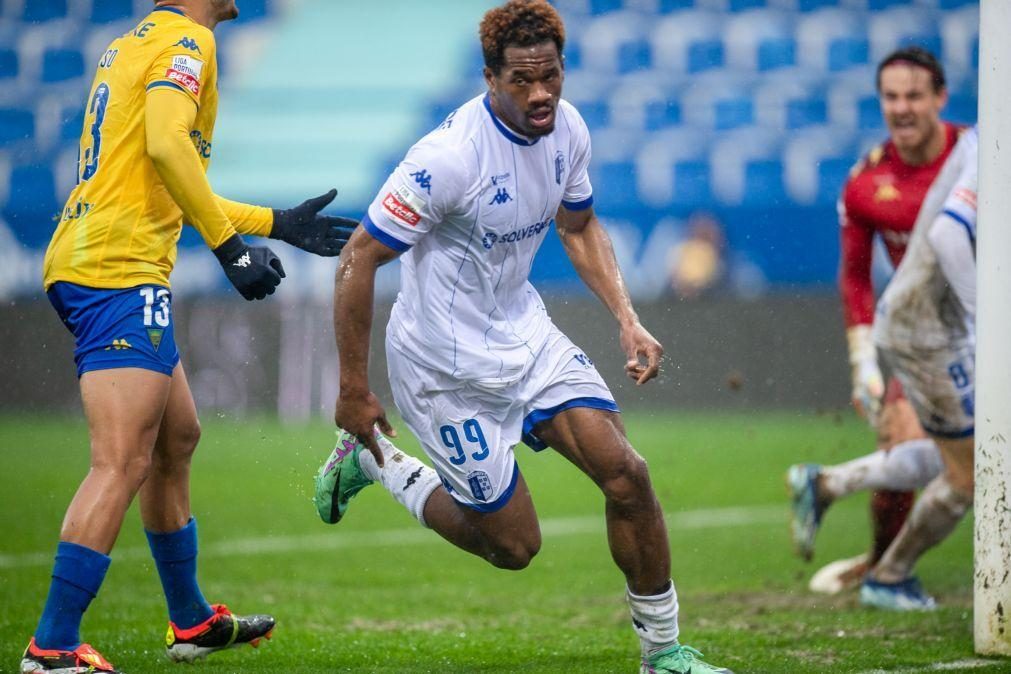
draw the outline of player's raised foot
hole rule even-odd
[[[903,611],[932,611],[937,607],[934,598],[924,592],[920,583],[916,577],[910,577],[898,583],[883,583],[867,577],[861,586],[860,597],[861,604],[886,610]]]
[[[826,565],[820,569],[814,574],[809,583],[809,589],[813,592],[832,595],[860,587],[870,567],[868,552],[851,558],[837,560]]]
[[[692,647],[676,644],[656,652],[643,659],[640,674],[734,674],[731,670],[710,665],[702,660],[703,654]]]
[[[187,629],[182,629],[170,622],[166,638],[166,652],[169,659],[175,662],[186,662],[191,663],[214,652],[246,644],[257,647],[262,639],[270,639],[275,623],[273,616],[265,615],[237,616],[224,605],[216,604],[212,606],[214,614],[202,623]]]
[[[374,481],[365,474],[360,465],[359,456],[362,451],[368,451],[362,443],[352,434],[340,428],[335,449],[320,468],[315,478],[314,502],[320,517],[325,523],[334,524],[339,522],[346,512],[350,499],[365,487]]]
[[[816,464],[795,464],[788,469],[786,480],[791,499],[791,532],[796,553],[806,561],[810,561],[814,553],[814,540],[827,504],[819,499],[817,489],[818,478],[820,474],[820,466]]]
[[[39,648],[32,637],[23,657],[19,670],[21,674],[91,674],[104,673],[121,674],[104,657],[88,644],[82,644],[72,651]]]

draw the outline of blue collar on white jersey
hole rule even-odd
[[[183,16],[186,14],[180,9],[173,7],[157,7],[152,11],[165,11],[174,13]]]
[[[490,105],[490,94],[486,94],[483,100],[484,105],[488,112],[495,126],[507,139],[516,144],[524,146],[531,146],[535,144],[539,141],[540,137],[530,140],[516,134],[507,128],[498,118],[493,111]]]

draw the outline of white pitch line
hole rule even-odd
[[[968,669],[981,669],[995,667],[1006,667],[1008,664],[1006,660],[1002,661],[975,659],[962,659],[964,660],[936,663],[926,666],[884,670],[886,669],[879,669],[869,670],[858,674],[913,674],[929,672],[958,671]]]
[[[200,558],[215,557],[250,556],[296,552],[316,552],[352,548],[434,544],[444,544],[444,540],[432,532],[419,527],[391,530],[342,532],[339,527],[327,533],[296,536],[276,536],[222,540],[201,545]],[[696,510],[667,513],[666,518],[670,530],[714,529],[739,526],[784,524],[788,518],[786,506],[755,506]],[[548,518],[541,521],[541,531],[547,537],[561,537],[605,532],[603,514],[595,516]],[[46,566],[52,563],[52,553],[39,552],[16,554],[0,554],[0,569]],[[145,560],[151,558],[148,547],[116,548],[113,554],[116,560]]]

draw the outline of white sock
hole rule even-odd
[[[943,473],[929,483],[914,505],[905,524],[873,571],[873,576],[883,582],[900,582],[909,576],[915,563],[926,550],[938,544],[950,534],[972,505],[973,495],[955,490]]]
[[[630,589],[626,589],[626,595],[636,633],[639,637],[644,658],[652,653],[677,643],[679,633],[678,618],[678,599],[672,580],[668,591],[660,594],[649,596],[641,596],[633,594]]]
[[[929,439],[917,439],[898,444],[886,451],[880,450],[839,465],[822,468],[823,479],[821,486],[828,497],[836,499],[861,490],[883,490],[906,491],[922,488],[942,472],[943,464],[939,449],[934,441]]]
[[[379,483],[424,526],[428,526],[424,518],[424,506],[431,495],[442,483],[436,472],[418,459],[399,450],[384,436],[377,434],[377,440],[384,456],[384,466],[380,468],[371,452],[364,450],[359,455],[359,463],[366,475]]]

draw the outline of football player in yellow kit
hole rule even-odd
[[[40,622],[20,665],[20,672],[115,672],[115,667],[78,636],[82,616],[102,584],[127,507],[139,493],[142,519],[166,597],[170,619],[167,644],[169,658],[188,662],[220,649],[269,637],[275,620],[266,615],[240,616],[205,600],[196,581],[197,533],[189,502],[189,464],[200,434],[196,410],[175,343],[169,282],[183,221],[195,227],[220,261],[229,280],[248,301],[270,295],[285,275],[280,260],[266,247],[248,247],[240,234],[269,236],[321,255],[337,256],[357,222],[318,214],[337,195],[334,190],[287,211],[231,202],[214,194],[206,178],[218,101],[214,26],[239,14],[234,0],[161,0],[133,30],[112,42],[102,57],[87,101],[80,147],[78,183],[69,198],[44,260],[44,284],[51,302],[75,339],[75,357],[91,444],[91,468],[66,512],[55,558],[50,589]]]

